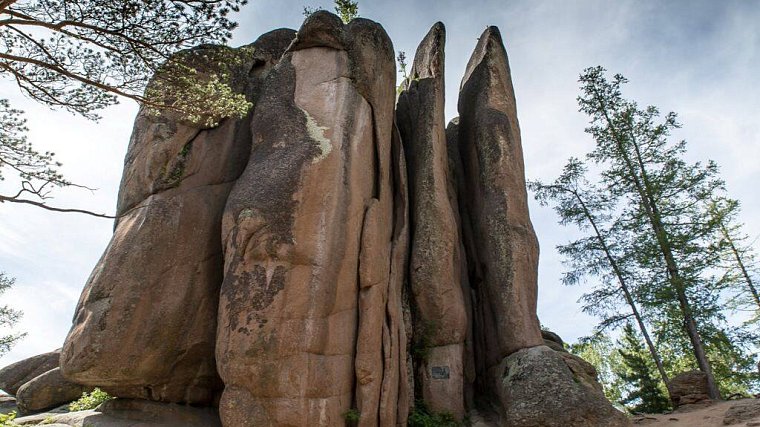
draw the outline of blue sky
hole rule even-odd
[[[409,58],[431,25],[439,20],[447,24],[447,119],[456,116],[456,96],[465,65],[480,33],[489,25],[500,26],[512,67],[528,178],[554,179],[569,156],[580,156],[591,149],[593,142],[583,131],[587,119],[577,111],[578,75],[586,67],[599,65],[630,78],[624,94],[642,104],[655,104],[663,111],[677,111],[684,126],[673,137],[689,141],[689,160],[717,160],[732,196],[743,201],[742,219],[752,237],[760,235],[760,202],[756,188],[760,178],[760,87],[757,82],[760,68],[760,3],[748,1],[563,1],[446,0],[404,1],[360,1],[360,15],[381,22],[393,39],[396,50],[405,50]],[[77,299],[88,276],[111,237],[111,221],[68,214],[51,214],[38,209],[0,204],[0,269],[17,278],[16,288],[1,297],[1,303],[24,309],[25,317],[17,328],[30,334],[11,353],[0,359],[0,365],[59,347],[69,327]],[[31,140],[38,149],[55,151],[69,180],[99,189],[95,193],[79,190],[61,190],[51,203],[113,213],[125,152],[137,107],[130,101],[104,111],[103,119],[96,124],[60,111],[51,111],[23,98],[12,85],[0,81],[0,95],[28,113]],[[558,227],[553,210],[532,205],[531,214],[541,245],[539,281],[539,315],[543,323],[570,341],[589,333],[595,321],[582,313],[576,302],[583,288],[565,288],[559,283],[562,267],[554,246],[575,236],[574,230]],[[235,32],[234,45],[250,43],[261,33],[280,27],[299,27],[304,6],[332,7],[328,1],[252,0],[237,17],[241,27]],[[0,182],[0,194],[13,190]]]

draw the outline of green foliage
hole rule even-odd
[[[94,409],[104,402],[114,398],[98,388],[89,393],[84,392],[79,399],[69,404],[69,411],[80,411]]]
[[[317,11],[324,10],[320,7],[313,7],[305,6],[303,9],[303,15],[306,19],[307,18]]]
[[[618,350],[622,359],[622,368],[619,373],[620,379],[626,383],[628,391],[622,398],[620,402],[628,407],[631,411],[639,413],[661,413],[670,409],[670,403],[666,394],[665,386],[660,379],[655,366],[632,325],[628,323],[623,329],[623,335],[619,341],[620,348]]]
[[[715,391],[753,387],[751,347],[757,332],[728,324],[725,303],[738,288],[731,283],[747,282],[747,275],[730,272],[728,262],[739,265],[721,226],[721,218],[731,218],[732,202],[724,203],[720,210],[714,208],[714,200],[728,200],[716,165],[713,161],[690,163],[686,161],[686,141],[672,141],[671,133],[680,126],[674,112],[662,116],[655,106],[642,107],[622,97],[622,87],[627,81],[621,74],[607,78],[604,68],[594,67],[584,71],[580,78],[582,92],[578,99],[580,110],[591,118],[587,130],[596,144],[583,160],[571,159],[558,179],[553,184],[530,183],[540,202],[554,201],[561,223],[576,225],[588,235],[558,248],[570,268],[564,277],[565,284],[578,284],[589,278],[598,279],[597,286],[583,296],[584,310],[603,319],[598,329],[617,328],[633,316],[644,334],[647,323],[653,332],[651,358],[661,352],[664,370],[672,374],[677,367],[696,366],[714,380]],[[594,183],[587,179],[589,166],[593,167]]]
[[[224,43],[229,39],[236,24],[229,19],[230,12],[238,11],[246,0],[226,0],[215,2],[200,2],[185,0],[143,2],[99,0],[76,0],[69,2],[53,0],[20,0],[0,3],[0,11],[12,18],[0,22],[0,37],[3,41],[2,59],[5,66],[0,73],[3,77],[12,78],[25,94],[44,104],[65,109],[92,119],[97,119],[96,111],[115,103],[120,95],[142,100],[142,93],[152,74],[176,52],[201,44]]]
[[[432,347],[431,336],[435,327],[434,323],[421,321],[416,323],[417,324],[411,349],[411,353],[414,358],[419,361],[424,362],[428,360],[430,354],[430,350]]]
[[[343,414],[343,417],[347,423],[358,423],[360,419],[360,413],[357,409],[353,408]]]
[[[229,117],[239,118],[245,115],[252,106],[247,100],[242,87],[237,87],[236,82],[242,78],[234,75],[234,71],[242,66],[251,55],[250,48],[233,49],[221,46],[193,48],[176,54],[162,65],[153,77],[145,92],[146,100],[144,104],[150,112],[156,115],[166,112],[178,114],[179,118],[194,125],[209,127],[217,126],[221,119]]]
[[[425,402],[421,400],[417,400],[413,409],[408,418],[408,427],[459,427],[463,424],[455,418],[451,413],[437,413],[430,411]]]
[[[72,0],[16,0],[0,2],[0,14],[7,18],[0,21],[1,59],[0,77],[13,82],[24,95],[52,108],[60,108],[93,120],[99,119],[98,111],[116,103],[121,98],[133,99],[151,111],[168,110],[189,122],[212,127],[222,118],[243,115],[251,107],[244,95],[234,88],[225,72],[204,72],[193,65],[177,60],[175,53],[203,44],[222,44],[229,40],[236,24],[228,18],[248,0],[195,1],[191,0],[152,1]],[[8,100],[0,100],[0,180],[9,172],[18,178],[20,189],[17,194],[0,195],[0,202],[24,203],[50,209],[45,202],[52,187],[71,186],[60,174],[52,153],[40,153],[32,149],[25,137],[26,123],[20,110],[12,109]],[[164,71],[146,91],[147,84],[158,70]],[[235,62],[233,55],[216,62],[226,64]]]
[[[0,427],[10,427],[17,426],[17,424],[15,424],[13,420],[15,419],[17,415],[16,411],[11,411],[10,413],[6,414],[0,414]]]
[[[16,324],[23,314],[21,311],[15,310],[6,305],[0,306],[0,328],[6,329],[10,329]],[[21,339],[27,334],[25,333],[12,333],[5,335],[0,335],[0,357],[6,353]],[[8,276],[4,273],[0,271],[0,296],[13,286],[15,279]]]
[[[720,197],[711,201],[708,206],[708,211],[711,218],[720,230],[718,239],[710,249],[720,254],[720,258],[725,274],[721,277],[717,286],[731,291],[732,296],[727,303],[730,309],[739,311],[754,312],[754,318],[751,322],[760,322],[760,292],[757,287],[758,271],[757,257],[750,238],[743,230],[743,224],[738,222],[740,203],[727,197]]]
[[[342,20],[346,24],[359,16],[358,11],[358,2],[349,0],[334,0],[335,10],[337,14]]]
[[[616,403],[620,402],[624,389],[625,385],[617,373],[621,370],[622,360],[620,354],[616,351],[614,343],[609,336],[601,332],[599,332],[589,337],[581,338],[578,343],[571,344],[567,347],[569,352],[584,359],[595,367],[597,371],[600,384],[602,384],[605,395],[609,401]]]
[[[399,70],[401,73],[401,78],[402,78],[401,82],[397,87],[397,95],[400,95],[403,91],[407,89],[409,83],[408,81],[409,77],[407,69],[406,54],[404,51],[399,51],[397,57],[397,61],[399,66]]]

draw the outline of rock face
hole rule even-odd
[[[76,382],[100,387],[117,396],[198,404],[210,404],[222,385],[217,375],[214,354],[218,298],[222,277],[221,215],[232,185],[243,169],[251,145],[247,120],[226,120],[217,128],[205,129],[178,121],[167,115],[156,116],[142,110],[138,115],[126,159],[117,212],[119,216],[112,240],[88,281],[77,308],[73,326],[64,345],[61,364],[65,376]],[[293,31],[280,30],[263,36],[249,48],[253,51],[232,75],[233,83],[255,101],[260,81],[293,38]],[[200,58],[214,48],[208,47],[196,53]]]
[[[71,383],[62,376],[60,368],[55,368],[34,378],[25,384],[18,390],[17,399],[17,406],[21,414],[27,414],[41,411],[59,406],[63,404],[71,402],[81,397],[82,393],[92,391],[92,387],[83,386],[78,384]]]
[[[46,372],[59,366],[60,350],[55,351],[31,357],[12,364],[0,370],[0,389],[10,394],[15,396],[20,387],[34,378]]]
[[[460,210],[467,210],[470,223],[464,226],[468,265],[471,285],[473,289],[474,325],[478,371],[480,375],[502,361],[504,357],[518,350],[543,344],[539,323],[536,315],[538,243],[529,218],[521,142],[508,60],[498,29],[490,27],[482,34],[467,67],[461,87],[458,105],[460,114],[458,144],[463,169],[464,193],[460,195]]]
[[[310,16],[299,31],[296,40],[268,78],[252,118],[253,149],[247,166],[230,195],[224,213],[222,232],[225,249],[225,276],[221,294],[217,348],[218,368],[226,387],[219,407],[223,423],[230,426],[341,425],[352,406],[360,413],[360,425],[392,425],[406,417],[398,410],[400,379],[406,368],[401,347],[400,284],[392,273],[394,198],[391,173],[391,138],[393,129],[394,59],[392,44],[380,25],[360,18],[345,26],[335,15],[319,11]]]
[[[606,400],[601,390],[593,388],[578,380],[559,353],[545,346],[539,346],[521,350],[505,358],[499,366],[493,369],[496,373],[494,389],[499,390],[499,398],[504,415],[498,426],[543,427],[592,427],[623,426],[629,424],[626,416],[612,407]]]
[[[708,391],[707,378],[703,372],[694,370],[681,373],[671,378],[670,383],[668,387],[673,404],[677,407],[681,407],[685,405],[708,403],[711,402]]]
[[[156,117],[143,110],[138,116],[126,160],[114,237],[85,287],[61,356],[62,373],[69,381],[102,388],[134,407],[121,412],[149,414],[165,402],[217,407],[223,426],[405,426],[418,401],[430,412],[471,419],[484,426],[624,426],[628,421],[603,398],[594,367],[562,350],[561,338],[542,335],[536,313],[538,245],[529,217],[520,134],[508,60],[498,30],[492,26],[481,36],[462,83],[458,105],[460,116],[444,128],[444,26],[437,23],[420,44],[396,108],[394,47],[380,24],[360,18],[345,24],[336,16],[321,10],[309,16],[297,33],[278,29],[241,51],[206,46],[182,55],[197,56],[201,69],[230,66],[202,59],[228,51],[245,57],[230,73],[230,85],[254,103],[247,117],[207,128],[190,125],[167,113]]]
[[[422,396],[432,410],[450,412],[458,418],[465,416],[464,388],[465,364],[465,340],[468,328],[468,316],[461,276],[462,257],[458,222],[450,201],[449,170],[445,128],[444,63],[445,30],[443,24],[437,23],[422,41],[416,53],[407,87],[399,96],[397,107],[397,120],[408,163],[410,198],[411,234],[409,282],[413,298],[417,340],[414,344],[419,354],[417,377]]]
[[[759,418],[760,418],[760,399],[753,399],[751,400],[745,400],[731,406],[726,412],[724,416],[723,423],[725,425],[733,425]],[[747,426],[752,425],[748,423]]]
[[[46,413],[14,419],[18,425],[50,425],[100,427],[217,427],[221,426],[218,416],[212,408],[199,408],[183,405],[169,404],[133,399],[117,399],[104,402],[97,409],[65,413]]]

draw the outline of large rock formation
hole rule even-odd
[[[408,87],[398,96],[397,121],[405,149],[408,166],[410,196],[411,228],[409,283],[413,296],[414,314],[419,386],[423,398],[433,411],[447,411],[461,419],[465,414],[464,390],[465,350],[464,344],[468,328],[468,316],[463,285],[459,225],[450,200],[449,169],[445,130],[444,63],[445,30],[443,24],[437,23],[423,40],[416,53],[409,80],[403,83]]]
[[[398,317],[389,315],[400,306],[399,284],[391,274],[394,197],[391,176],[391,140],[393,117],[395,71],[392,44],[378,24],[360,18],[345,26],[335,15],[320,11],[308,17],[292,46],[269,76],[252,118],[253,148],[249,163],[230,195],[224,214],[222,232],[225,248],[225,276],[221,294],[217,348],[218,367],[226,387],[219,408],[224,425],[245,426],[291,425],[335,425],[344,422],[343,414],[355,406],[361,415],[361,425],[394,424],[397,404],[401,364],[387,365],[386,361],[399,360],[399,336],[403,325]]]
[[[346,24],[328,12],[313,13],[296,34],[284,29],[262,36],[231,75],[231,85],[255,104],[249,116],[208,129],[190,125],[167,113],[157,116],[139,113],[125,166],[114,237],[86,286],[61,357],[63,375],[77,383],[101,387],[118,397],[218,407],[223,426],[405,426],[411,411],[418,418],[433,411],[461,420],[469,414],[482,426],[622,426],[627,421],[605,401],[595,381],[593,367],[565,352],[545,348],[536,313],[538,244],[529,218],[520,135],[508,61],[498,30],[490,27],[481,37],[468,66],[458,99],[460,118],[444,128],[444,27],[437,23],[421,43],[394,112],[396,89],[393,45],[381,25],[361,18]],[[201,51],[218,52],[219,47],[202,47]]]
[[[54,351],[27,358],[7,366],[0,370],[0,389],[10,394],[15,396],[19,388],[34,378],[52,369],[59,367],[60,353],[59,349]]]
[[[243,169],[250,150],[249,120],[226,120],[219,127],[207,129],[177,120],[169,113],[157,116],[143,109],[138,115],[126,159],[117,212],[119,216],[112,240],[88,281],[77,308],[73,326],[66,340],[61,358],[64,375],[78,383],[99,386],[117,396],[209,405],[222,385],[217,375],[214,355],[217,311],[222,274],[221,217],[230,189]],[[255,101],[260,83],[295,35],[292,31],[280,30],[263,36],[248,48],[249,55],[230,75],[232,85]],[[215,47],[205,47],[189,54],[194,58],[214,57]]]

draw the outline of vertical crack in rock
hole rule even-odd
[[[61,366],[64,375],[75,383],[101,387],[115,396],[194,404],[211,404],[222,385],[216,371],[214,355],[218,296],[222,278],[222,258],[220,236],[221,215],[232,184],[242,171],[251,148],[247,120],[224,120],[218,128],[204,129],[180,121],[169,112],[156,117],[143,110],[138,115],[126,158],[117,211],[120,215],[111,242],[88,280],[77,308],[73,326],[62,349]],[[249,77],[249,71],[258,63],[258,68],[270,69],[296,34],[291,30],[278,30],[263,36],[250,46],[250,56],[231,72],[231,85],[255,102],[259,77]],[[203,58],[230,49],[222,47],[202,47],[182,54]],[[201,69],[217,65],[200,63]]]
[[[415,352],[417,356],[417,376],[422,398],[433,411],[451,413],[460,420],[465,416],[464,388],[465,342],[468,326],[467,314],[461,272],[462,265],[459,226],[450,200],[449,167],[445,129],[444,63],[445,31],[443,24],[436,23],[417,48],[407,87],[399,96],[397,108],[397,119],[408,163],[410,195],[411,236],[409,276],[415,310]]]

